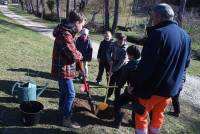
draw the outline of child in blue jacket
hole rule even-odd
[[[89,38],[89,30],[85,28],[83,28],[83,30],[81,32],[81,36],[77,38],[79,39],[76,40],[76,46],[78,51],[80,51],[83,57],[82,64],[83,62],[84,71],[86,79],[88,76],[88,62],[92,60],[92,54],[93,50],[91,42]]]

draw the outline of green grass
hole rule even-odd
[[[200,65],[200,61],[198,60],[191,60],[191,61],[190,65],[188,69],[188,73],[195,76],[199,76],[200,78],[200,67],[199,69]]]
[[[92,133],[97,134],[119,133],[117,134],[126,133],[132,133],[133,129],[125,127],[121,127],[119,130],[104,126],[105,125],[92,124],[84,127],[78,130],[69,129],[60,126],[61,119],[58,116],[57,108],[58,106],[58,86],[56,81],[51,80],[50,74],[51,66],[51,60],[53,44],[53,41],[33,31],[19,25],[18,25],[11,20],[5,17],[0,13],[0,56],[1,54],[0,61],[1,65],[0,70],[0,111],[4,110],[5,123],[0,124],[0,133],[5,134],[29,133],[32,134],[45,133],[52,134],[59,133],[57,134],[75,133],[88,134]],[[14,83],[19,80],[24,80],[29,78],[35,80],[38,85],[42,85],[46,82],[50,83],[49,84],[49,88],[44,93],[38,100],[44,104],[45,109],[42,115],[42,123],[37,125],[33,127],[23,127],[20,121],[20,117],[19,104],[10,95],[10,91]],[[186,103],[181,103],[182,112],[180,118],[175,119],[166,115],[164,126],[162,129],[163,134],[200,134],[200,116],[199,114],[200,110]],[[98,65],[96,61],[92,61],[89,65],[90,72],[89,79],[90,81],[94,81],[96,77],[97,73]],[[104,89],[91,89],[91,94],[94,95],[100,96],[104,94]],[[75,86],[76,88],[76,92],[80,93],[78,89],[78,85],[76,82]],[[99,41],[102,36],[96,34],[93,38],[99,37]],[[39,72],[39,75],[36,77],[33,76]]]

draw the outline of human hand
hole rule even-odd
[[[133,93],[134,87],[130,85],[128,85],[127,89],[128,93],[132,95]]]

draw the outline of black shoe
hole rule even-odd
[[[179,113],[171,112],[172,111],[166,113],[168,114],[168,115],[176,117],[179,117]]]
[[[95,84],[98,85],[101,83],[98,81],[97,80]]]
[[[115,117],[115,118],[113,122],[113,127],[118,129],[120,127],[124,114],[125,113],[120,112],[122,113],[118,113]]]

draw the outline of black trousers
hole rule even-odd
[[[100,59],[99,64],[99,68],[98,75],[96,79],[96,81],[101,82],[102,80],[102,76],[104,72],[104,68],[106,71],[106,76],[108,81],[108,75],[110,68],[109,63],[106,61],[101,61]]]
[[[126,91],[122,94],[115,100],[114,105],[115,113],[116,115],[120,113],[121,111],[121,107],[128,104],[130,102],[132,102],[133,104],[134,99],[135,98]],[[132,111],[132,124],[134,128],[135,126],[135,114],[133,110]]]
[[[179,99],[180,91],[183,89],[181,88],[176,96],[172,97],[172,102],[173,108],[175,113],[178,114],[180,113],[180,106]]]
[[[118,84],[121,72],[120,70],[118,71],[113,73],[112,77],[111,75],[109,86],[116,86],[120,84]],[[114,90],[114,88],[109,88],[108,91],[108,98],[113,94],[113,90],[115,93],[115,100],[120,96],[121,90],[120,88],[115,88],[115,91]]]

